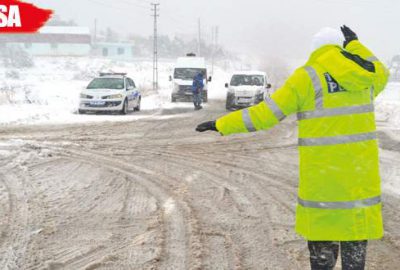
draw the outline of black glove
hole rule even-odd
[[[345,38],[344,44],[343,45],[345,49],[346,47],[350,42],[354,40],[358,40],[358,38],[357,34],[350,29],[350,28],[345,25],[344,24],[341,28],[341,30]]]
[[[210,122],[205,122],[197,126],[196,131],[200,132],[211,131],[218,131],[216,127],[216,121],[208,121]]]

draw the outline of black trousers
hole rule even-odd
[[[365,266],[366,255],[367,249],[367,241],[334,242],[326,241],[309,241],[308,245],[310,253],[310,261],[312,270],[331,270],[335,267],[336,263],[338,257],[339,249],[340,248],[342,263],[342,270],[363,270]]]

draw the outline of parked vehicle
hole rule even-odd
[[[234,73],[231,78],[230,83],[226,83],[225,87],[228,88],[227,96],[226,101],[226,109],[229,110],[238,109],[248,107],[259,103],[264,100],[268,93],[267,89],[271,89],[271,84],[269,84],[267,80],[267,76],[265,72],[257,71],[239,71]]]
[[[201,57],[197,57],[193,54],[189,54],[185,57],[178,58],[176,64],[174,68],[174,72],[173,76],[170,76],[170,80],[172,83],[172,89],[171,100],[172,102],[183,101],[192,101],[193,97],[192,86],[194,77],[199,73],[202,72],[204,76],[204,88],[202,94],[203,103],[208,101],[208,82],[211,82],[212,78],[209,76],[207,80],[207,69],[205,59]]]
[[[127,114],[130,110],[135,111],[140,111],[141,101],[141,94],[134,81],[130,78],[126,76],[126,73],[100,73],[100,76],[92,80],[84,91],[81,92],[80,97],[79,113],[81,114],[89,112],[97,112],[101,111],[114,112],[118,112],[121,114]]]
[[[400,55],[397,55],[393,57],[390,65],[389,68],[391,76],[391,78],[390,76],[391,81],[400,82]]]

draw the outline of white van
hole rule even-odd
[[[239,71],[233,73],[231,77],[230,83],[226,83],[224,87],[228,88],[226,102],[226,109],[230,110],[243,108],[255,105],[263,101],[268,94],[268,91],[271,87],[267,80],[267,76],[265,72],[257,71]]]
[[[208,102],[208,82],[211,82],[212,78],[210,76],[207,80],[207,69],[205,59],[201,57],[197,57],[193,54],[189,54],[185,57],[178,58],[176,64],[174,68],[174,72],[173,76],[170,76],[170,80],[172,83],[172,89],[171,100],[172,102],[181,101],[192,101],[193,97],[192,86],[194,77],[199,73],[202,72],[204,76],[204,88],[202,94],[203,102]]]

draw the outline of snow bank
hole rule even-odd
[[[376,101],[376,116],[378,121],[387,122],[387,128],[400,129],[400,83],[391,82],[393,83],[389,83],[385,90],[378,97]]]

